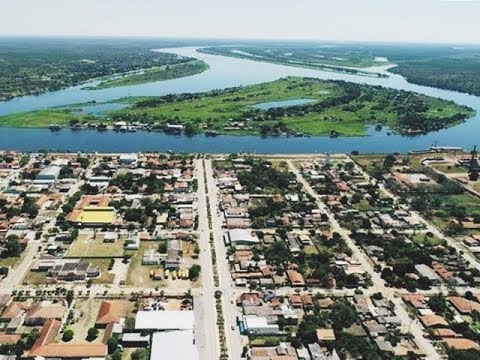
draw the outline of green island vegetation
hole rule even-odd
[[[166,65],[161,67],[148,69],[143,71],[130,74],[117,78],[103,81],[96,86],[87,87],[84,89],[93,90],[98,90],[107,88],[142,84],[152,82],[169,80],[194,75],[205,71],[209,68],[208,64],[200,60],[190,60],[192,61],[171,65]]]
[[[92,79],[146,69],[189,62],[194,59],[178,56],[174,54],[151,51],[152,47],[162,45],[151,42],[143,41],[122,40],[112,41],[93,39],[72,42],[66,39],[50,39],[41,41],[30,39],[17,40],[5,38],[0,40],[0,101],[24,95],[33,95],[77,85]]]
[[[455,103],[410,92],[356,84],[339,81],[326,81],[308,78],[289,77],[272,82],[257,85],[219,90],[204,93],[169,95],[137,102],[131,107],[110,113],[111,119],[135,122],[146,122],[162,124],[183,124],[193,132],[214,131],[219,133],[275,135],[286,134],[302,134],[322,136],[357,136],[366,134],[367,125],[388,126],[401,134],[422,133],[438,130],[461,122],[473,115],[473,110]],[[288,107],[276,107],[262,110],[252,106],[264,103],[299,99],[312,99],[316,101]]]
[[[299,47],[298,45],[284,46],[273,45],[263,46],[256,46],[218,46],[201,48],[197,50],[203,53],[241,58],[251,60],[268,62],[292,66],[296,66],[322,70],[340,72],[358,75],[380,77],[385,77],[386,75],[370,71],[361,70],[364,68],[389,64],[384,59],[376,58],[370,53],[357,51],[356,49],[348,49],[333,47]]]
[[[201,93],[174,94],[158,97],[143,99],[124,109],[108,112],[110,122],[123,121],[150,124],[155,129],[168,132],[168,124],[184,124],[184,132],[188,135],[204,132],[226,133],[237,135],[277,135],[358,136],[366,135],[368,125],[380,127],[386,126],[401,134],[416,134],[439,130],[462,122],[474,114],[472,109],[447,101],[410,92],[383,88],[378,86],[363,85],[339,81],[326,81],[308,78],[288,77],[277,81],[244,87],[238,87]],[[68,109],[60,110],[49,110],[15,114],[0,117],[0,125],[13,127],[26,126],[47,127],[53,123],[63,125],[81,122],[95,123],[103,120],[87,115],[78,115]],[[306,99],[315,101],[293,106],[279,107],[278,101],[294,100]],[[261,110],[253,106],[274,101],[276,107]],[[24,116],[30,121],[22,120]]]

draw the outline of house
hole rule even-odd
[[[474,341],[469,339],[463,338],[447,338],[443,340],[446,345],[450,348],[456,350],[479,350],[480,346]]]
[[[25,318],[25,325],[33,325],[35,326],[42,325],[48,320],[56,319],[60,321],[67,315],[68,311],[67,307],[62,303],[53,303],[48,301],[44,301],[39,303],[34,304],[28,311]]]
[[[163,280],[164,276],[164,272],[163,269],[156,269],[151,271],[151,276],[153,280]]]
[[[8,322],[22,314],[22,312],[29,309],[31,305],[31,301],[27,301],[21,302],[13,301],[6,307],[0,317],[0,322]]]
[[[116,232],[110,231],[108,232],[106,232],[104,236],[103,242],[108,243],[114,243],[118,238],[118,234]]]
[[[320,344],[327,342],[335,341],[336,339],[335,333],[334,333],[333,329],[317,329],[316,331],[317,339]]]
[[[292,306],[292,307],[297,308],[302,308],[303,306],[302,300],[300,295],[295,293],[289,296],[289,301]]]
[[[454,306],[457,311],[463,315],[470,314],[472,311],[476,310],[474,311],[480,312],[480,303],[478,303],[474,301],[468,300],[462,297],[458,296],[449,296],[448,299],[450,303]]]
[[[237,299],[237,305],[240,306],[242,305],[259,306],[262,304],[262,300],[258,295],[257,293],[242,293]]]
[[[440,276],[431,268],[428,266],[424,264],[416,264],[415,267],[415,271],[416,269],[417,273],[424,277],[426,277],[434,284],[438,284],[441,280]]]
[[[298,271],[294,270],[287,270],[287,274],[289,281],[292,286],[303,286],[305,285],[305,281],[302,275]]]
[[[448,327],[449,325],[447,321],[442,317],[438,315],[433,314],[429,315],[420,316],[419,319],[423,326],[427,328],[430,327],[436,327],[434,328],[441,327]]]
[[[124,315],[126,307],[126,302],[122,300],[104,300],[101,304],[98,312],[95,324],[98,327],[104,327],[110,323],[114,322],[118,322]]]

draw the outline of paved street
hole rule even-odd
[[[288,162],[290,170],[296,175],[297,179],[304,187],[307,192],[316,199],[319,208],[322,212],[326,213],[330,222],[332,230],[338,233],[344,238],[348,245],[352,250],[355,259],[359,261],[362,266],[371,276],[375,292],[380,292],[387,299],[393,302],[395,306],[394,311],[402,322],[402,328],[409,329],[413,336],[417,345],[420,349],[426,355],[428,359],[440,359],[441,357],[432,344],[427,339],[423,337],[423,331],[419,324],[411,319],[399,299],[394,297],[395,293],[392,288],[387,288],[378,273],[375,272],[367,257],[349,236],[349,232],[341,227],[333,215],[325,205],[318,195],[300,173],[290,160]]]

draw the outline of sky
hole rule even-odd
[[[71,36],[136,36],[188,38],[283,39],[297,39],[335,41],[425,42],[438,43],[471,43],[480,44],[480,0],[0,0],[0,35]]]

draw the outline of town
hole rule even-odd
[[[333,359],[474,359],[480,357],[480,170],[476,148],[470,152],[456,148],[433,148],[428,151],[405,154],[358,154],[264,155],[241,154],[107,153],[0,152],[0,359],[102,359],[119,360],[196,359],[304,360]]]

